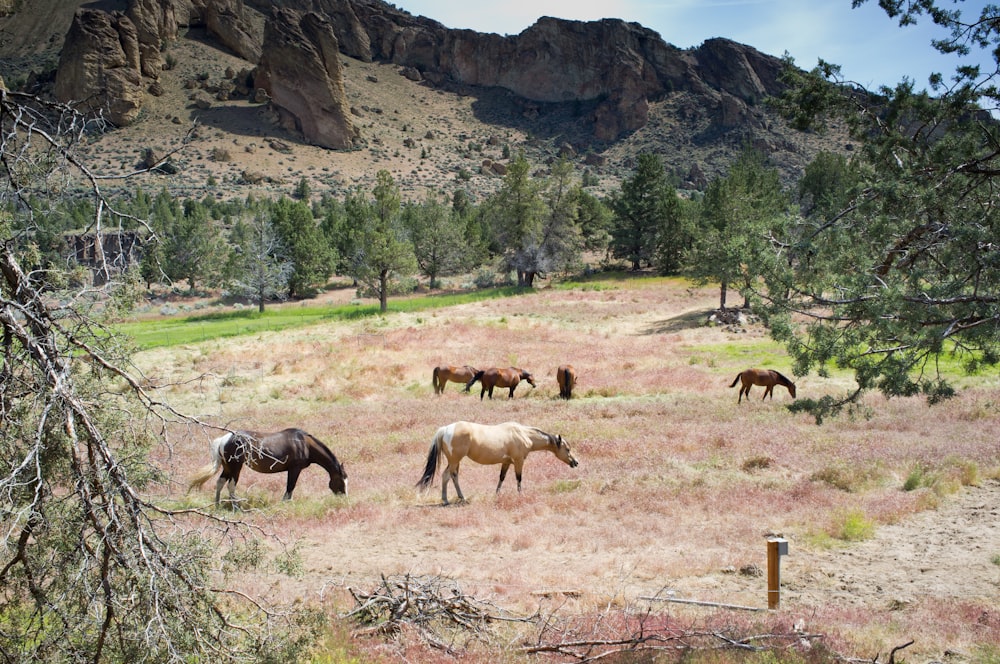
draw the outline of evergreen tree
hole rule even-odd
[[[932,403],[955,392],[939,369],[942,356],[955,357],[971,370],[1000,363],[1000,263],[997,250],[1000,222],[994,194],[1000,177],[1000,126],[989,114],[1000,102],[996,69],[961,65],[948,82],[937,72],[929,76],[931,92],[919,90],[908,79],[870,95],[861,86],[842,80],[839,67],[822,61],[810,73],[788,68],[789,91],[778,106],[799,126],[821,128],[827,118],[842,118],[858,143],[852,157],[851,174],[857,178],[828,203],[823,198],[779,242],[790,249],[787,271],[776,274],[760,295],[768,302],[773,335],[787,343],[800,376],[814,370],[824,373],[830,366],[851,367],[857,386],[842,398],[802,403],[820,418],[854,402],[866,390],[877,389],[887,396],[925,394]],[[1000,8],[986,4],[967,22],[959,10],[928,0],[914,3],[883,2],[879,4],[903,25],[927,19],[952,31],[950,37],[933,43],[941,51],[967,55],[973,49],[987,49],[1000,65]],[[804,184],[804,191],[815,192],[813,184]],[[793,312],[808,322],[802,324],[792,317]]]
[[[633,176],[623,182],[619,192],[612,196],[610,206],[614,214],[611,232],[610,252],[613,257],[628,260],[633,270],[638,270],[645,265],[652,265],[658,246],[663,248],[663,263],[660,270],[671,272],[677,269],[681,246],[680,209],[675,189],[669,182],[662,162],[658,156],[648,153],[639,154],[637,167]],[[676,242],[676,252],[667,250]]]
[[[728,289],[736,284],[744,295],[744,309],[750,306],[749,299],[753,283],[767,271],[778,250],[771,242],[772,238],[782,235],[788,220],[788,201],[782,187],[778,170],[768,167],[762,153],[752,149],[745,149],[726,175],[711,181],[699,206],[693,242],[685,255],[685,274],[702,284],[712,281],[720,282],[720,310],[726,310]]]
[[[293,298],[309,296],[316,288],[325,284],[332,274],[336,259],[333,248],[328,244],[320,227],[313,216],[311,207],[306,201],[294,201],[283,197],[271,204],[271,223],[286,253],[286,258],[292,263],[292,272],[288,280],[288,297]]]
[[[535,276],[545,268],[542,249],[543,220],[546,210],[540,191],[540,185],[531,178],[529,164],[522,152],[510,163],[500,190],[488,200],[486,211],[497,251],[503,255],[506,268],[516,271],[518,286],[532,286]]]
[[[426,199],[420,204],[408,204],[403,207],[402,222],[413,248],[417,265],[421,273],[429,278],[429,288],[438,288],[438,276],[456,274],[465,267],[468,248],[464,235],[466,227],[461,216],[440,201],[435,194],[429,193]]]
[[[401,196],[398,188],[388,171],[380,170],[377,174],[377,181],[371,197],[367,197],[360,191],[349,197],[345,204],[351,225],[356,229],[357,234],[351,274],[360,282],[377,293],[382,313],[386,311],[390,286],[398,275],[412,274],[417,268],[412,243],[407,239],[401,216]]]
[[[287,294],[288,286],[294,267],[280,238],[265,210],[259,207],[248,219],[238,219],[230,233],[231,250],[227,270],[228,277],[227,282],[230,290],[236,294],[252,298],[256,301],[259,312],[264,313],[266,300],[273,298],[282,298]]]
[[[171,218],[169,223],[164,229],[163,246],[161,254],[163,271],[167,278],[173,281],[187,280],[189,291],[193,292],[198,284],[215,285],[220,275],[225,253],[219,230],[211,220],[205,206],[196,201],[190,200],[184,202],[182,214]]]

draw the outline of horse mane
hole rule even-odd
[[[321,457],[325,457],[325,461],[330,467],[326,470],[334,470],[346,479],[347,475],[337,457],[328,446],[313,435],[300,430],[296,430],[300,433],[308,437],[315,444],[315,448]],[[319,464],[327,467],[323,462]]]
[[[778,371],[772,370],[772,371],[777,378],[779,383],[784,386],[788,387],[788,386],[793,384],[792,381]]]

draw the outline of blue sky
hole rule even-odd
[[[658,32],[664,40],[681,48],[696,47],[708,38],[725,37],[779,57],[787,51],[804,70],[815,66],[819,58],[841,65],[844,77],[872,89],[882,84],[893,85],[906,76],[924,88],[929,73],[936,71],[949,76],[958,60],[938,54],[930,45],[931,38],[947,36],[925,18],[916,26],[900,27],[871,0],[854,10],[850,0],[510,0],[502,2],[483,2],[479,0],[396,0],[395,5],[412,13],[434,19],[448,27],[515,35],[544,15],[577,20],[619,18],[641,24]],[[941,5],[962,10],[964,18],[977,17],[986,0],[942,1]],[[979,58],[985,64],[989,58]]]

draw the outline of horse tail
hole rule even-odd
[[[734,380],[730,385],[729,388],[735,387],[740,380],[742,375],[742,372],[738,374]]]
[[[193,476],[189,480],[188,492],[195,488],[199,488],[218,471],[222,461],[222,448],[228,441],[234,433],[228,432],[227,433],[213,440],[210,444],[210,452],[212,461],[203,467]]]
[[[482,379],[483,375],[485,374],[485,370],[479,370],[481,371],[476,371],[472,379],[467,383],[465,387],[466,391],[470,389],[473,384]]]
[[[423,475],[416,485],[419,489],[425,489],[430,486],[436,473],[440,458],[439,451],[439,445],[443,432],[443,428],[437,431],[432,441]]]
[[[432,375],[432,385],[437,392],[439,384],[439,367],[434,367]]]

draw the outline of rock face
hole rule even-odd
[[[503,87],[526,99],[540,102],[597,101],[593,119],[595,137],[609,141],[646,124],[649,102],[675,91],[690,91],[704,96],[722,124],[748,119],[747,106],[781,90],[777,77],[782,61],[728,40],[714,39],[693,50],[681,50],[665,42],[655,31],[616,19],[584,22],[544,17],[518,35],[504,36],[449,29],[431,19],[415,17],[380,0],[287,0],[289,4],[319,12],[332,22],[343,53],[366,61],[383,60],[418,70],[429,81],[449,80],[466,85]]]
[[[143,101],[143,78],[157,80],[163,67],[160,47],[164,42],[177,39],[179,26],[203,24],[224,45],[255,64],[260,57],[260,44],[239,0],[130,0],[125,13],[83,8],[78,10],[65,39],[56,75],[54,93],[60,101],[77,103],[86,112],[103,111],[112,123],[121,126],[130,124],[139,114]]]
[[[300,13],[292,10],[276,8],[265,25],[262,55],[255,77],[255,86],[266,90],[278,112],[284,127],[301,132],[306,141],[326,148],[347,149],[353,147],[357,134],[351,122],[344,89],[339,53],[339,44],[330,22],[315,12]]]
[[[111,122],[117,125],[126,125],[132,122],[140,112],[143,96],[138,35],[135,24],[123,13],[81,9],[76,13],[61,54],[53,92],[60,101],[76,103],[84,112],[103,111]]]

